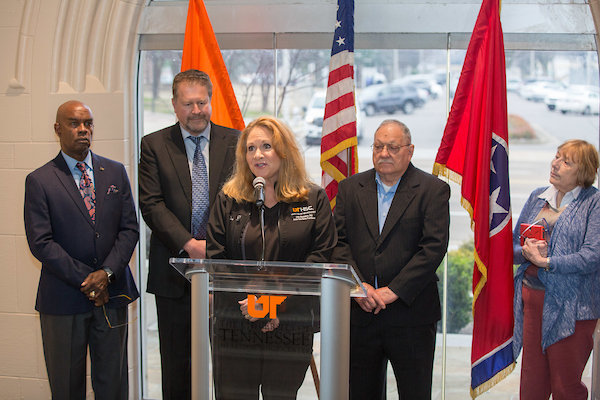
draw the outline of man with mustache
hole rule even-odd
[[[42,264],[35,309],[39,312],[44,352],[52,399],[86,399],[86,358],[88,347],[91,361],[91,380],[95,399],[128,400],[127,323],[127,304],[140,297],[128,265],[138,240],[139,230],[135,207],[127,174],[122,164],[100,156],[90,151],[94,122],[91,109],[80,101],[68,101],[58,108],[54,130],[59,138],[61,150],[57,157],[28,175],[26,179],[24,213],[27,239],[32,253]]]
[[[359,274],[367,292],[367,298],[357,298],[351,305],[350,400],[380,400],[384,397],[387,363],[391,362],[396,378],[399,398],[415,400],[431,399],[432,376],[437,322],[441,317],[436,271],[447,250],[449,231],[449,186],[437,178],[414,167],[411,162],[414,148],[408,126],[396,120],[384,120],[376,131],[372,147],[374,169],[350,177],[340,182],[334,213],[338,234],[338,245],[333,257],[336,262],[351,264]]]
[[[209,208],[232,170],[239,131],[214,124],[210,121],[211,113],[212,84],[208,75],[201,71],[191,69],[177,74],[174,79],[172,104],[179,123],[143,137],[141,144],[141,157],[139,165],[139,199],[141,212],[146,223],[152,231],[150,244],[149,269],[147,291],[155,295],[157,309],[161,363],[163,400],[185,400],[191,397],[191,284],[169,264],[169,258],[174,257],[206,258],[206,226]]]

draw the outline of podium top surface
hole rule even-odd
[[[352,297],[366,297],[366,292],[353,268],[346,264],[331,264],[254,261],[222,260],[179,258],[171,258],[168,262],[189,281],[195,273],[209,273],[209,291],[260,293],[270,293],[294,295],[321,295],[321,278],[327,278],[336,279],[345,283],[350,287],[350,293]]]

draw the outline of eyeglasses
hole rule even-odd
[[[377,154],[381,153],[385,147],[387,149],[388,153],[393,154],[397,154],[403,146],[404,147],[408,147],[412,145],[413,144],[403,145],[399,145],[393,144],[387,143],[389,144],[372,144],[371,147],[374,153]]]
[[[106,310],[104,305],[102,305],[104,315],[108,325],[110,329],[118,328],[129,325],[129,324],[134,323],[137,319],[137,315],[132,321],[122,324],[116,325],[112,325],[106,313]],[[124,294],[123,294],[115,296],[109,297],[109,299],[112,299],[120,297],[124,297],[128,299],[128,300],[132,300],[130,297]]]

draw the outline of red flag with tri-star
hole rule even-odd
[[[471,395],[474,398],[488,390],[513,371],[515,364],[512,348],[513,336],[513,274],[512,223],[509,186],[508,153],[508,133],[505,64],[503,37],[500,19],[500,0],[484,0],[469,44],[460,79],[434,167],[434,174],[447,176],[461,185],[461,203],[471,216],[471,226],[474,231],[475,263],[473,278],[473,321]]]

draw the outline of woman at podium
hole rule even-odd
[[[211,210],[207,236],[207,257],[213,259],[252,260],[314,263],[328,263],[337,240],[335,227],[328,198],[324,190],[310,181],[295,136],[289,127],[275,117],[263,116],[252,121],[241,134],[236,151],[236,162],[232,176],[224,186]],[[256,293],[218,293],[214,295],[213,342],[213,370],[216,398],[220,400],[243,399],[259,399],[259,390],[265,400],[295,399],[306,374],[312,354],[313,335],[318,329],[318,298],[307,296],[261,296]],[[268,304],[269,300],[274,303],[270,308],[276,310],[276,317],[264,310],[265,317],[257,318],[257,309]],[[270,278],[269,271],[263,271],[265,279]]]

